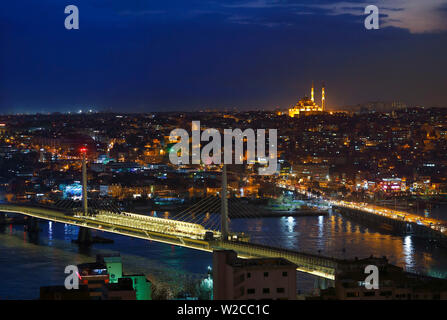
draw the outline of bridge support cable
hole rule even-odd
[[[89,235],[84,230],[90,228],[137,238],[145,239],[187,247],[198,250],[211,251],[215,249],[223,249],[234,250],[243,258],[256,257],[282,257],[297,264],[299,269],[297,270],[332,279],[339,260],[322,256],[300,252],[293,250],[240,241],[210,241],[203,238],[207,230],[200,225],[196,225],[184,222],[124,212],[120,215],[110,214],[101,214],[94,216],[70,217],[54,210],[41,208],[12,205],[0,205],[0,209],[5,212],[12,212],[42,219],[79,226],[80,228],[79,239],[85,243],[89,243]],[[130,226],[135,226],[134,230]]]
[[[211,229],[219,231],[221,230],[220,223],[220,213],[219,215],[215,215],[214,219],[214,223],[211,225]]]
[[[211,230],[216,230],[216,231],[220,230],[220,215],[215,213],[214,211],[218,211],[220,208],[220,203],[216,203],[216,204],[213,208],[209,210],[209,217],[208,221],[204,224],[204,227]]]
[[[212,219],[211,217],[209,224],[206,226],[204,227],[208,230],[217,231],[220,231],[220,215],[212,215]]]
[[[214,196],[208,196],[205,198],[203,198],[198,201],[191,206],[177,214],[176,213],[176,218],[178,219],[182,219],[188,216],[189,213],[197,208],[201,206],[205,203],[213,200]]]
[[[200,215],[200,213],[202,213],[206,210],[217,201],[215,197],[211,197],[209,200],[209,201],[204,202],[199,206],[187,212],[187,214],[184,219],[180,221],[182,221],[194,223],[198,220],[198,217],[195,215]]]
[[[56,208],[59,209],[65,210],[69,210],[73,209],[74,205],[74,203],[72,201],[68,200],[59,200],[55,205]]]
[[[208,213],[208,217],[206,221],[201,221],[203,222],[199,224],[201,224],[207,229],[215,231],[219,231],[220,216],[221,215],[214,213],[219,211],[220,207],[220,200],[217,200],[212,207],[208,208],[207,212],[204,215],[202,219],[205,220]]]
[[[220,211],[221,202],[220,197],[210,196],[201,200],[191,207],[183,211],[181,217],[175,217],[175,220],[178,220],[198,224],[202,225],[208,229],[208,228],[212,230],[212,226],[218,226],[218,221],[213,221],[221,217],[219,213],[216,218],[216,213]],[[207,214],[209,214],[209,219],[204,223]]]
[[[202,213],[211,205],[214,203],[215,199],[211,199],[208,201],[203,203],[199,206],[194,209],[190,210],[187,214],[182,221],[193,223],[195,223],[199,221]]]
[[[259,219],[263,217],[254,213],[249,211],[249,209],[240,204],[236,198],[232,203],[234,207],[237,214],[242,215],[243,218],[250,219]],[[264,245],[272,245],[278,248],[283,248],[279,238],[278,239],[278,234],[275,234],[270,231],[264,230],[262,230],[263,237],[266,238],[268,243],[261,243]]]
[[[257,218],[257,217],[250,213],[246,211],[247,210],[238,204],[236,199],[233,199],[230,204],[230,210],[235,213],[241,218],[250,219]],[[271,233],[267,231],[263,231],[263,235],[267,235],[270,240],[275,242],[275,245],[277,240],[276,239]]]
[[[108,209],[111,213],[117,214],[121,214],[122,210],[113,203],[113,201],[109,201],[106,205],[106,209],[107,207]]]
[[[233,199],[233,201],[231,201],[231,208],[233,208],[235,212],[243,218],[249,219],[253,219],[262,218],[262,217],[252,213],[248,211],[248,209],[239,204],[237,199]],[[271,243],[275,246],[279,248],[283,247],[280,242],[278,238],[278,235],[271,233],[273,232],[262,230],[263,236],[267,236],[269,244]]]
[[[221,201],[218,197],[213,197],[213,201],[207,203],[207,205],[200,208],[201,212],[199,212],[198,216],[193,220],[191,222],[203,225],[207,229],[215,231],[219,231],[220,223],[220,213]],[[205,217],[207,217],[208,214],[208,218]],[[206,218],[206,222],[205,221]]]
[[[189,218],[188,222],[196,223],[200,223],[200,222],[206,214],[206,212],[208,212],[214,208],[220,201],[217,199],[219,198],[215,198],[210,202],[209,202],[205,205],[204,205],[197,209],[192,212],[191,213],[190,220]]]
[[[175,216],[175,220],[181,221],[185,221],[182,219],[184,219],[188,218],[190,213],[196,209],[202,206],[206,203],[216,198],[213,196],[209,196],[203,199],[202,199],[196,203],[192,206],[186,209]]]

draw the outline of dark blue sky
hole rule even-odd
[[[333,108],[374,100],[402,100],[410,104],[447,107],[447,0],[371,0],[365,3],[358,1],[302,1],[234,0],[230,1],[164,0],[66,0],[19,0],[0,3],[0,112],[23,112],[74,111],[92,106],[97,110],[136,111],[155,111],[234,107],[244,109],[286,107],[308,92],[312,80],[316,82],[318,100],[320,81],[326,81],[328,106]],[[381,29],[369,31],[364,28],[364,6],[375,3],[381,11]],[[77,5],[80,12],[80,30],[66,30],[64,8],[71,4]]]

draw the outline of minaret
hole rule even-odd
[[[325,111],[325,85],[323,81],[322,90],[322,100],[321,107],[322,111]]]
[[[314,82],[312,81],[311,95],[311,99],[313,103],[314,101]]]

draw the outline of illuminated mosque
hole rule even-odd
[[[311,95],[310,99],[306,96],[297,102],[297,103],[294,107],[289,109],[289,116],[291,117],[295,117],[296,115],[300,116],[300,113],[309,114],[317,113],[322,112],[325,110],[325,87],[323,83],[322,90],[321,106],[320,106],[315,103],[314,96],[314,85],[312,81]]]

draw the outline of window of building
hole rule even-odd
[[[358,292],[347,292],[346,295],[346,297],[358,297]]]
[[[382,291],[380,294],[380,296],[386,296],[384,297],[391,296],[392,295],[392,291]]]
[[[251,273],[249,271],[247,274],[247,278],[251,278]]]
[[[263,294],[269,294],[270,293],[270,289],[268,288],[263,288]]]
[[[264,272],[264,277],[268,277],[269,276],[269,272]]]
[[[285,289],[283,288],[278,288],[276,289],[277,293],[284,293],[285,291]]]
[[[247,289],[247,294],[255,294],[255,289],[254,288],[251,288]]]
[[[366,291],[368,292],[364,292],[364,295],[365,297],[370,296],[375,296],[375,292],[373,291]]]
[[[283,271],[282,274],[283,277],[287,277],[288,275],[287,271]]]

